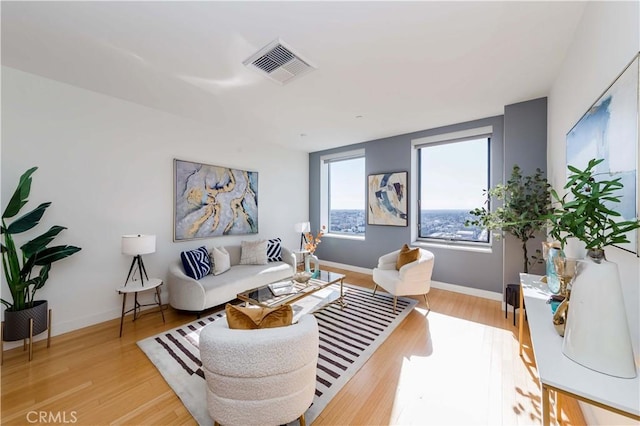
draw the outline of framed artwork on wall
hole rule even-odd
[[[408,217],[407,213],[408,209],[407,172],[393,172],[389,173],[368,175],[368,225],[408,226]]]
[[[621,192],[621,202],[615,205],[615,209],[621,213],[620,221],[631,220],[638,217],[640,209],[638,191],[640,184],[638,177],[639,151],[639,115],[640,106],[639,93],[640,87],[639,58],[637,54],[633,60],[597,100],[568,133],[566,139],[566,163],[581,169],[585,168],[590,159],[605,159],[596,167],[596,173],[605,180],[620,178],[624,186]],[[627,234],[628,243],[616,245],[620,248],[638,254],[638,229]]]
[[[254,172],[174,159],[174,241],[182,241],[226,235],[242,235],[258,233],[258,173]]]

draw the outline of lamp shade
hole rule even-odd
[[[305,233],[310,231],[310,222],[299,222],[301,223],[296,223],[294,226],[295,231],[301,233]]]
[[[122,238],[121,248],[123,254],[135,256],[145,254],[154,253],[156,248],[156,235],[143,235],[137,234],[135,235],[123,235]]]

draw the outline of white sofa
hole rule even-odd
[[[219,275],[208,275],[198,280],[193,279],[185,274],[181,260],[177,261],[170,265],[168,277],[169,303],[175,309],[200,312],[235,299],[238,293],[289,277],[293,275],[296,262],[294,255],[286,248],[282,247],[282,257],[283,261],[271,262],[265,265],[240,265],[241,246],[224,246],[230,256],[231,269]]]

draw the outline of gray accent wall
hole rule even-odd
[[[523,175],[531,175],[539,168],[546,172],[547,122],[547,97],[505,106],[504,119],[505,124],[504,133],[505,138],[504,151],[504,160],[505,182],[509,177],[515,163],[521,168]],[[504,275],[505,283],[519,283],[519,273],[523,271],[523,256],[522,243],[516,238],[510,235],[505,238],[504,249]],[[545,239],[545,235],[538,235],[535,239],[531,240],[526,244],[530,256],[535,250],[541,248],[541,242]],[[529,272],[544,274],[542,264],[530,267]]]
[[[412,140],[442,134],[489,126],[493,127],[490,161],[490,175],[491,187],[502,182],[505,174],[506,154],[510,154],[510,161],[520,161],[520,148],[505,149],[505,129],[510,125],[515,137],[519,129],[532,133],[546,133],[546,98],[543,103],[536,99],[531,106],[518,104],[508,109],[510,115],[498,116],[390,137],[309,154],[309,216],[312,230],[317,230],[321,225],[320,220],[321,156],[358,149],[365,149],[365,175],[394,171],[408,171],[410,183],[412,179]],[[466,250],[454,245],[439,244],[435,246],[426,243],[423,247],[435,253],[435,262],[432,280],[501,293],[504,282],[503,253],[503,240],[493,240],[491,250],[477,251]],[[364,239],[352,239],[325,236],[315,252],[320,259],[365,268],[374,268],[380,255],[399,249],[405,243],[412,243],[412,227],[416,226],[416,209],[409,209],[409,227],[381,226],[368,225]],[[526,149],[522,149],[522,157],[533,158],[542,155],[542,160],[537,167],[543,168],[546,163],[546,137],[543,145],[537,147],[538,141],[529,142],[529,137],[520,140]],[[416,193],[411,186],[409,205]],[[526,115],[529,109],[533,110],[531,119]],[[540,113],[545,117],[544,123],[539,122]],[[513,119],[514,123],[507,123],[507,117]],[[536,132],[531,132],[530,126],[536,127]],[[366,191],[366,177],[362,189]],[[513,165],[508,165],[509,173]],[[535,156],[529,150],[536,151]],[[535,126],[543,126],[540,130]],[[533,160],[527,167],[534,164]]]

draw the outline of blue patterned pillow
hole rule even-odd
[[[188,276],[197,280],[209,274],[212,268],[209,254],[206,248],[203,246],[197,249],[189,251],[185,251],[181,253],[181,258],[184,270]]]
[[[269,239],[267,242],[267,257],[269,262],[282,261],[282,255],[281,240],[279,237],[274,239]]]

